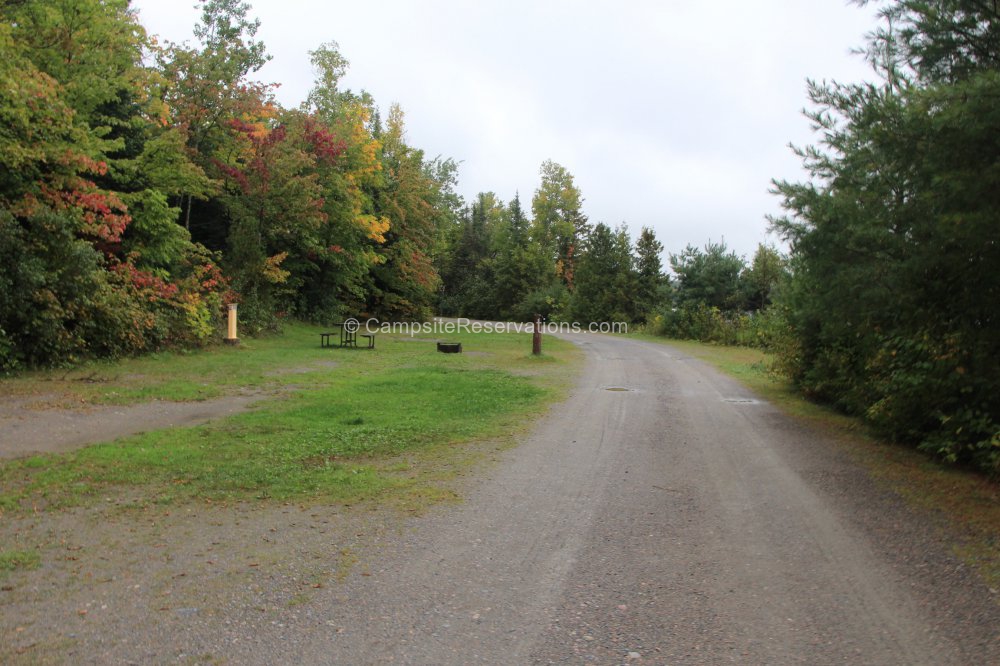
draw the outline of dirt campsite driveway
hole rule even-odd
[[[123,437],[153,430],[196,425],[244,411],[254,402],[261,399],[260,394],[227,396],[215,399],[193,402],[154,401],[126,406],[87,406],[74,409],[54,408],[45,405],[37,398],[10,397],[0,398],[0,458],[12,458],[43,453],[59,453],[69,451],[92,443],[110,441]]]
[[[953,555],[936,529],[851,463],[825,435],[806,428],[700,362],[668,347],[596,334],[568,336],[586,351],[586,366],[569,400],[555,407],[516,448],[497,453],[498,461],[465,483],[462,503],[436,506],[426,517],[402,519],[377,510],[348,511],[330,507],[204,507],[108,517],[99,507],[57,516],[25,516],[3,530],[20,538],[62,538],[61,559],[22,575],[0,593],[0,643],[13,647],[0,655],[24,663],[459,664],[978,664],[995,663],[1000,650],[1000,608],[993,593]]]

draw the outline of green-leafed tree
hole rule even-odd
[[[532,199],[534,240],[547,250],[555,263],[558,276],[568,288],[573,288],[576,258],[589,233],[589,223],[582,211],[583,198],[580,190],[575,184],[572,174],[564,167],[548,159],[540,166],[541,182]]]
[[[822,134],[820,145],[799,151],[812,178],[805,183],[776,182],[788,215],[772,222],[791,244],[793,277],[786,297],[795,343],[783,357],[797,383],[808,393],[864,417],[890,438],[910,442],[951,460],[971,461],[995,473],[1000,467],[1000,255],[997,231],[1000,218],[1000,104],[1000,15],[994,3],[959,0],[895,1],[882,8],[883,26],[873,34],[865,52],[883,81],[868,85],[810,84],[811,116]]]
[[[150,145],[159,134],[162,107],[156,96],[157,78],[141,61],[147,36],[125,2],[90,0],[60,3],[29,0],[0,6],[0,114],[4,119],[0,140],[5,176],[0,179],[0,202],[4,210],[6,256],[23,255],[23,266],[0,266],[0,280],[11,288],[0,308],[8,357],[0,365],[43,365],[91,356],[115,356],[176,344],[194,344],[210,338],[219,314],[221,280],[212,258],[173,225],[177,210],[170,207],[154,169]]]
[[[772,246],[759,244],[751,262],[741,276],[744,300],[749,310],[760,311],[766,309],[773,301],[777,291],[788,278],[787,260]]]
[[[389,221],[385,241],[378,249],[381,262],[372,268],[373,287],[369,299],[369,310],[377,316],[396,319],[422,319],[428,317],[436,300],[441,280],[433,261],[439,236],[440,219],[449,212],[438,207],[442,185],[432,178],[426,167],[423,152],[408,145],[405,140],[403,111],[396,105],[392,105],[381,137],[384,183],[376,193],[375,203],[376,213]]]
[[[53,2],[49,0],[26,0],[22,2],[3,3],[4,20],[9,22],[15,40],[19,42],[36,67],[61,83],[65,102],[95,129],[101,122],[108,130],[117,125],[120,119],[106,116],[100,112],[107,105],[118,101],[123,93],[142,95],[145,75],[139,64],[147,40],[145,31],[138,22],[127,0],[80,0],[72,2]]]

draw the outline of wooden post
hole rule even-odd
[[[533,348],[532,354],[536,356],[541,355],[541,314],[535,314],[534,319]]]
[[[228,306],[228,328],[227,335],[225,342],[232,345],[238,345],[239,341],[237,333],[237,304],[233,303]]]

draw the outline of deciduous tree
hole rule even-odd
[[[559,276],[568,287],[573,287],[576,257],[589,232],[588,220],[582,211],[583,198],[580,189],[575,185],[573,176],[566,168],[548,159],[540,166],[541,184],[534,194],[532,201],[534,232],[535,240],[551,254]]]

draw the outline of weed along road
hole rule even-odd
[[[586,350],[586,367],[568,402],[556,406],[525,441],[471,486],[463,503],[437,509],[388,539],[366,560],[367,569],[315,598],[310,626],[268,627],[237,644],[234,660],[263,663],[596,664],[988,664],[1000,659],[1000,613],[988,589],[947,552],[920,520],[837,452],[837,447],[747,394],[739,385],[669,347],[620,338],[583,334],[567,336]]]

